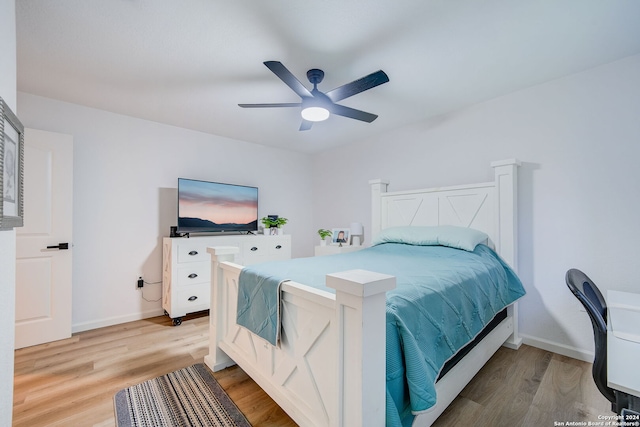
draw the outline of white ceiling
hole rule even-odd
[[[236,139],[310,153],[335,147],[634,54],[640,53],[640,0],[313,0],[17,0],[18,90],[25,92]],[[237,103],[299,102],[298,96],[261,63],[267,60],[279,60],[307,86],[306,70],[320,67],[326,74],[318,89],[325,92],[382,68],[389,76],[390,82],[339,103],[380,115],[372,124],[335,116],[305,132],[298,131],[300,116],[297,108],[241,109]]]

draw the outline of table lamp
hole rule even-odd
[[[355,246],[360,246],[361,244],[361,237],[363,234],[363,223],[353,222],[350,226],[350,232],[352,240],[352,245]]]

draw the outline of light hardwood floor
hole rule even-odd
[[[208,316],[187,316],[179,327],[173,327],[167,317],[158,317],[75,334],[72,338],[15,351],[14,407],[13,425],[33,427],[44,426],[114,426],[113,395],[120,389],[202,361],[208,350]],[[524,345],[519,351],[502,348],[498,352],[437,421],[435,426],[553,426],[555,421],[597,421],[598,415],[611,415],[609,403],[598,392],[591,378],[589,364]],[[215,373],[215,377],[253,426],[296,426],[294,422],[239,368],[235,367]]]

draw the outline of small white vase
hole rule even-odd
[[[327,244],[326,240],[325,239],[321,239],[320,246],[326,246]]]

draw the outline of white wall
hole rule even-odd
[[[461,184],[493,180],[490,161],[516,157],[524,162],[519,175],[519,272],[528,293],[521,303],[521,331],[528,343],[586,359],[592,358],[593,344],[591,325],[586,314],[564,284],[565,271],[573,267],[582,269],[603,289],[640,290],[640,264],[637,259],[640,230],[637,221],[640,204],[640,99],[640,54],[623,60],[517,92],[461,111],[388,133],[352,146],[323,153],[314,157],[314,228],[344,226],[355,220],[365,223],[367,234],[370,222],[369,178],[388,178],[391,182],[390,191],[421,187]],[[325,165],[347,162],[350,167],[333,169]]]
[[[15,231],[0,231],[0,322],[3,326],[0,335],[0,426],[10,426],[12,418],[13,396],[14,350],[14,330],[13,326],[15,318],[15,264],[16,248]],[[0,0],[0,53],[0,95],[11,109],[16,113],[16,38],[15,5],[14,0]]]
[[[311,255],[313,251],[311,224],[311,160],[309,156],[215,136],[22,93],[17,94],[23,124],[27,127],[74,135],[73,277],[73,330],[79,331],[163,313],[160,301],[145,302],[136,286],[136,280],[141,273],[147,282],[161,282],[162,236],[168,236],[170,225],[176,225],[177,177],[183,177],[254,186],[259,187],[259,215],[278,214],[289,219],[284,231],[292,236],[293,256]],[[144,298],[157,301],[161,294],[161,283],[143,287]]]

